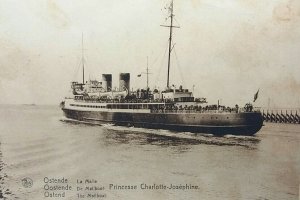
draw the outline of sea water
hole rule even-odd
[[[81,123],[64,118],[62,112],[58,106],[8,105],[0,105],[0,198],[11,199],[107,199],[144,199],[148,200],[159,199],[255,199],[259,200],[268,199],[299,199],[300,149],[300,125],[294,124],[282,124],[266,123],[262,130],[254,136],[233,136],[217,137],[207,134],[195,134],[187,132],[177,132],[129,127],[122,127],[105,124],[101,126]]]

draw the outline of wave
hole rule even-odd
[[[174,139],[187,141],[184,143],[197,144],[202,144],[219,145],[238,146],[242,146],[250,148],[255,148],[255,144],[256,144],[261,140],[254,136],[246,136],[226,135],[221,137],[206,133],[179,132],[161,129],[148,129],[144,128],[132,127],[116,126],[112,124],[102,124],[103,127],[108,130],[112,130],[119,133],[128,134],[144,134],[153,135],[158,137],[162,137],[170,140]]]

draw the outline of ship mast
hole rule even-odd
[[[170,32],[169,41],[169,45],[168,60],[168,68],[167,83],[167,88],[169,88],[169,79],[170,65],[171,49],[172,38],[172,34],[173,20],[173,0],[172,1],[170,6],[171,12],[171,19]]]
[[[147,90],[149,87],[149,74],[148,61],[148,55],[147,58],[147,67],[146,71],[147,77]]]
[[[147,57],[147,64],[146,73],[144,72],[140,73],[142,74],[146,74],[147,76],[147,90],[149,87],[149,75],[153,73],[151,73],[149,72],[150,68],[149,70],[148,63],[148,55]]]
[[[169,17],[171,18],[170,26],[160,25],[164,27],[169,27],[170,29],[169,40],[168,57],[168,65],[167,82],[167,88],[169,88],[169,81],[170,67],[171,63],[170,65],[171,57],[171,52],[174,46],[173,44],[173,47],[171,47],[172,43],[172,36],[173,30],[171,29],[176,28],[181,28],[177,26],[173,26],[173,16],[174,18],[173,11],[173,0],[172,0],[169,8],[170,12],[171,13]]]
[[[82,81],[83,79],[83,85],[85,83],[84,76],[85,76],[84,73],[84,54],[83,41],[83,32],[82,35],[82,65],[83,75],[82,79],[83,77]]]

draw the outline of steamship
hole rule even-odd
[[[72,93],[72,97],[67,97],[62,101],[61,106],[65,116],[68,118],[90,123],[99,124],[111,123],[115,125],[141,127],[155,129],[165,129],[177,131],[187,131],[197,133],[208,133],[218,135],[232,134],[233,135],[252,135],[258,132],[261,128],[263,124],[262,116],[259,110],[254,110],[252,103],[247,103],[242,109],[237,105],[233,108],[227,107],[219,104],[215,105],[209,105],[205,98],[195,98],[192,92],[186,89],[181,86],[177,88],[174,85],[170,86],[169,81],[170,63],[172,47],[172,29],[178,26],[173,26],[173,0],[169,8],[171,24],[168,26],[170,32],[168,45],[169,47],[167,85],[165,90],[151,89],[147,85],[146,89],[130,90],[130,73],[119,73],[119,89],[112,89],[112,74],[102,74],[102,81],[90,80],[85,82],[84,77],[84,62],[82,62],[83,76],[82,83],[76,82],[71,82]],[[254,100],[258,97],[256,93]],[[147,74],[147,84],[148,82],[148,72]]]

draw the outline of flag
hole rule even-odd
[[[253,102],[255,102],[257,100],[259,91],[259,88],[258,91],[255,93]]]
[[[137,77],[141,77],[141,74],[138,74]]]

